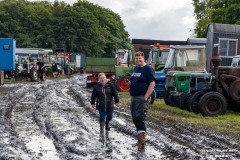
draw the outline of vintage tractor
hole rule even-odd
[[[229,106],[236,110],[240,110],[240,67],[238,66],[234,67],[228,66],[219,66],[221,62],[221,59],[218,52],[218,47],[214,47],[214,54],[212,60],[213,67],[212,72],[212,73],[215,78],[215,80],[213,84],[210,89],[205,92],[201,97],[198,104],[198,108],[201,114],[205,116],[213,116],[221,114],[223,114],[226,112],[227,106]]]
[[[205,50],[205,46],[196,46],[183,45],[179,46],[171,46],[171,49],[165,66],[166,78],[166,89],[164,95],[164,100],[166,104],[173,106],[178,106],[178,98],[181,94],[186,92],[189,90],[190,76],[191,73],[204,73],[206,72],[205,65],[206,67]]]

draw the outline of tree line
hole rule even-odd
[[[83,52],[90,56],[110,56],[115,49],[122,47],[122,42],[129,42],[129,35],[119,15],[105,8],[95,5],[84,0],[79,0],[72,5],[67,4],[63,2],[57,1],[53,3],[46,1],[30,2],[26,0],[4,0],[0,2],[0,38],[15,38],[17,47],[20,48],[50,48],[54,49],[55,45],[60,44],[64,45],[67,52]]]
[[[202,38],[206,37],[207,33],[207,28],[208,24],[213,23],[235,24],[236,24],[240,25],[240,1],[238,0],[193,0],[194,12],[195,18],[196,16],[197,22],[194,31],[197,37]]]

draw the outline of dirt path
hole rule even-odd
[[[131,159],[137,159],[136,136],[136,132],[128,109],[121,105],[116,106],[114,118],[111,123],[111,131],[102,137],[99,133],[98,115],[97,111],[90,108],[89,100],[90,92],[85,87],[85,80],[84,76],[75,76],[69,79],[59,80],[48,80],[42,83],[14,84],[8,84],[0,88],[0,159],[54,159]],[[180,123],[174,126],[164,125],[158,125],[148,121],[148,140],[146,144],[146,153],[142,159],[240,159],[240,147],[234,140],[202,130],[185,125]]]

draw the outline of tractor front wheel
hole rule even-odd
[[[164,96],[164,101],[166,105],[169,105],[168,100],[169,92],[165,91]]]

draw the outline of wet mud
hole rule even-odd
[[[76,159],[83,160],[88,159],[95,160],[116,159],[116,160],[127,159],[131,160],[138,159],[150,159],[148,160],[160,159],[240,159],[240,148],[238,144],[234,139],[213,133],[206,130],[197,128],[180,123],[160,123],[156,123],[151,120],[147,120],[147,135],[146,150],[144,154],[137,153],[137,146],[136,131],[132,121],[128,107],[124,106],[120,104],[115,106],[114,117],[110,124],[111,130],[101,135],[99,131],[98,112],[90,107],[90,90],[85,88],[85,75],[79,75],[66,79],[61,79],[47,80],[41,83],[7,84],[0,88],[0,159],[21,159],[26,160],[39,159],[44,160],[48,159],[55,160]]]

